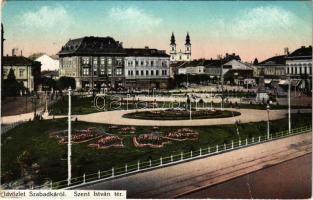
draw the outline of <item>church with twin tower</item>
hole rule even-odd
[[[185,49],[183,53],[180,48],[179,53],[176,48],[176,43],[174,34],[173,32],[171,37],[170,44],[170,60],[171,62],[186,61],[191,61],[191,46],[189,33],[187,32],[185,43]]]

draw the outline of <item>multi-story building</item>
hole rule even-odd
[[[286,55],[278,55],[280,56],[275,56],[267,59],[261,62],[254,65],[253,68],[253,73],[254,77],[260,77],[260,73],[262,72],[265,79],[279,79],[284,78],[286,74],[285,71],[285,59]]]
[[[110,37],[84,37],[79,39],[70,40],[64,45],[59,53],[58,53],[60,65],[59,72],[60,76],[66,76],[75,78],[76,86],[77,89],[85,88],[86,89],[92,89],[104,87],[112,87],[117,88],[124,85],[125,78],[124,77],[124,58],[126,53],[122,46],[122,43],[119,42]]]
[[[169,56],[163,51],[155,49],[151,49],[147,47],[143,48],[126,48],[125,67],[125,87],[131,89],[150,89],[154,88],[165,89],[168,87],[169,72]]]
[[[76,88],[79,89],[83,88],[86,89],[115,88],[148,88],[152,87],[159,88],[166,88],[169,76],[169,57],[164,51],[160,51],[156,49],[151,49],[147,48],[141,49],[127,49],[123,48],[122,43],[110,37],[85,37],[68,41],[58,54],[59,56],[60,67],[59,71],[61,76],[65,76],[74,77],[76,82]]]
[[[3,79],[6,79],[11,69],[13,70],[15,77],[18,82],[22,82],[24,87],[28,89],[29,91],[30,92],[34,90],[34,78],[32,74],[32,67],[35,63],[33,61],[21,55],[22,56],[8,56],[8,55],[3,57],[2,61],[3,69]]]
[[[311,91],[312,89],[312,46],[307,46],[309,47],[302,46],[301,48],[297,49],[286,57],[286,74],[290,75],[291,79],[294,80],[298,80],[300,88],[305,89]]]
[[[186,38],[185,43],[185,50],[183,53],[181,50],[178,52],[176,47],[176,43],[174,34],[172,32],[170,47],[170,61],[172,62],[187,61],[191,61],[191,46],[189,33],[188,32]]]

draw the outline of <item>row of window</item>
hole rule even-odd
[[[287,70],[287,74],[310,74],[311,76],[312,72],[312,67],[302,67],[304,68],[300,67],[288,67]]]
[[[100,57],[100,64],[103,65],[107,64],[108,66],[112,66],[113,62],[115,66],[122,66],[122,58],[117,58],[113,60],[112,58],[108,58],[106,59],[102,57],[101,59]],[[88,65],[86,64],[91,64],[90,62],[90,58],[88,57],[82,57],[81,60],[82,64]],[[94,65],[98,65],[98,58],[93,58],[92,60],[92,64]]]
[[[24,77],[25,73],[26,70],[24,69],[20,69],[18,70],[19,74],[18,72],[18,77],[16,78],[20,77]],[[10,70],[4,69],[3,74],[4,72],[4,76],[8,75]],[[15,69],[13,69],[15,76],[17,75],[15,71]]]
[[[167,62],[165,61],[159,61],[149,60],[151,61],[147,60],[143,61],[144,60],[138,61],[139,60],[134,60],[132,61],[126,61],[126,66],[152,66],[150,67],[156,66],[160,66],[165,67],[167,66]]]
[[[156,75],[154,76],[158,76],[160,75],[160,71],[158,70],[153,71],[155,70],[128,70],[128,76],[152,76]],[[166,76],[167,74],[167,70],[161,70],[161,74],[162,76]]]
[[[90,68],[83,68],[82,73],[83,76],[89,76],[91,75],[91,71]],[[124,74],[122,72],[122,68],[116,68],[115,71],[115,75],[120,75]],[[105,71],[102,67],[102,69],[100,69],[99,74],[100,75],[105,75]],[[93,74],[95,76],[97,76],[98,74],[98,70],[95,68],[94,67]],[[112,69],[108,68],[110,69],[107,69],[107,73],[108,75],[112,75]]]

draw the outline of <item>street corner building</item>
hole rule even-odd
[[[154,88],[161,89],[165,89],[168,87],[169,75],[170,56],[164,51],[155,49],[150,49],[149,47],[141,48],[123,48],[123,44],[111,37],[85,37],[81,38],[70,40],[64,45],[59,53],[58,53],[60,65],[60,76],[75,77],[76,89],[81,90],[79,89],[87,90],[94,89],[98,90],[106,88],[123,89],[150,89]]]

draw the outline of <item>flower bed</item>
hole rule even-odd
[[[95,128],[88,128],[84,130],[74,130],[72,136],[71,141],[74,143],[81,143],[86,142],[90,140],[94,139],[98,137],[101,137],[101,135],[97,129]],[[60,130],[62,131],[58,131],[50,133],[50,137],[53,137],[57,139],[59,144],[64,144],[68,142],[68,131],[66,130]]]
[[[187,128],[182,128],[173,132],[169,132],[165,134],[164,138],[171,140],[181,141],[188,140],[198,140],[199,136],[199,133],[191,129]]]
[[[115,135],[109,135],[101,138],[96,142],[98,143],[90,144],[87,146],[94,147],[100,149],[107,149],[111,147],[119,148],[123,148],[124,147],[123,143],[123,139]]]
[[[135,147],[140,147],[138,148],[146,147],[157,148],[161,148],[168,142],[164,142],[162,138],[162,137],[159,136],[155,134],[151,133],[149,134],[142,134],[133,137],[133,143]]]

